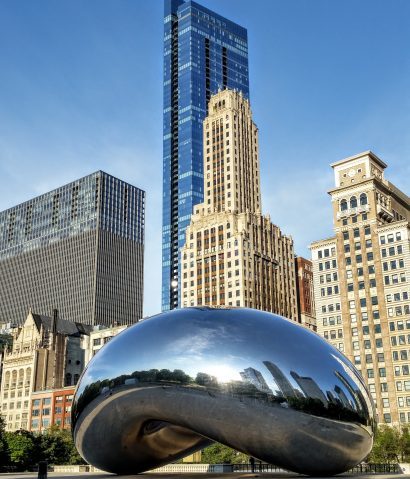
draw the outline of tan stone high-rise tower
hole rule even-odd
[[[291,237],[283,235],[278,227],[270,222],[270,217],[261,215],[261,201],[257,127],[253,121],[249,101],[236,91],[224,90],[213,96],[209,104],[209,113],[204,123],[204,203],[197,205],[186,233],[186,242],[182,252],[182,306],[206,305],[233,306],[243,306],[275,312],[297,320],[297,304],[293,241]]]
[[[332,164],[335,177],[335,186],[330,192],[333,208],[334,237],[311,243],[317,324],[317,331],[347,355],[361,372],[375,402],[380,423],[410,423],[410,241],[410,198],[384,177],[384,171],[387,165],[370,150]]]

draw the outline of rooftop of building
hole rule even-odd
[[[315,247],[319,247],[325,244],[332,243],[333,243],[336,241],[336,237],[334,236],[330,237],[327,237],[329,238],[313,241],[309,246],[310,250],[311,249]]]
[[[387,164],[382,161],[379,157],[370,150],[368,150],[357,154],[343,159],[330,164],[331,168],[342,165],[342,164],[350,162],[360,158],[368,156],[376,163],[381,167],[384,168],[382,169],[387,168]]]
[[[38,330],[40,331],[42,327],[45,331],[52,331],[54,328],[57,333],[69,336],[78,335],[89,335],[93,328],[93,326],[75,322],[68,321],[57,316],[55,318],[40,314],[31,312],[30,313],[32,316]]]
[[[58,191],[70,188],[74,186],[78,183],[83,181],[89,178],[98,176],[103,177],[108,177],[118,181],[132,188],[140,191],[145,194],[145,191],[122,180],[102,170],[97,170],[97,171],[79,178],[68,183],[62,185],[51,190],[31,198],[23,202],[6,209],[7,210],[0,211],[0,215],[5,214],[13,209],[18,208],[31,203],[58,192]]]
[[[235,22],[207,8],[193,0],[165,0],[164,5],[164,16],[166,17],[172,13],[176,14],[178,9],[181,7],[193,7],[202,12],[209,15],[211,19],[212,17],[226,24],[227,27],[231,29],[235,29],[237,34],[239,34],[245,38],[247,38],[247,29]]]

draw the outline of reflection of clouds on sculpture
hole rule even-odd
[[[369,453],[372,443],[374,420],[370,399],[359,374],[341,354],[317,335],[294,323],[269,313],[246,309],[227,310],[203,308],[187,308],[158,315],[126,330],[107,344],[92,360],[80,381],[73,404],[73,431],[77,447],[87,461],[108,472],[137,473],[173,461],[207,445],[209,437],[253,456],[297,472],[313,474],[328,474],[342,472],[359,462]]]
[[[173,364],[184,363],[185,367],[189,368],[189,363],[186,364],[187,361],[196,362],[202,362],[202,368],[203,372],[207,372],[210,367],[216,377],[217,375],[214,366],[208,365],[209,357],[209,350],[216,348],[218,344],[222,345],[228,341],[232,342],[234,339],[229,331],[225,326],[216,324],[213,328],[205,327],[201,328],[195,332],[189,333],[167,345],[164,350],[164,354],[168,355]],[[231,357],[232,361],[237,361],[238,357]],[[239,338],[235,339],[239,342]]]

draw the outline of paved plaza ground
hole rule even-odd
[[[143,474],[120,476],[116,476],[111,474],[91,473],[49,473],[47,478],[54,479],[104,479],[117,477],[123,479],[189,479],[249,479],[253,478],[270,479],[288,479],[305,477],[296,474],[270,473],[229,473],[221,474],[215,473],[211,474],[207,473],[198,473],[194,474],[190,473],[158,474]],[[409,474],[348,474],[337,477],[365,479],[401,479],[410,478]],[[37,479],[37,473],[14,473],[12,474],[0,474],[0,479]],[[315,478],[311,477],[310,479],[331,479],[329,478]]]

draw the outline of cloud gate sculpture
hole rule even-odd
[[[174,461],[217,441],[256,458],[292,471],[312,475],[329,475],[344,472],[364,459],[371,450],[375,425],[373,405],[363,380],[358,372],[342,354],[317,335],[293,322],[273,314],[250,309],[215,309],[198,307],[176,310],[160,314],[130,327],[107,343],[91,361],[81,377],[74,399],[72,421],[75,444],[86,461],[105,471],[121,474],[139,473]]]

